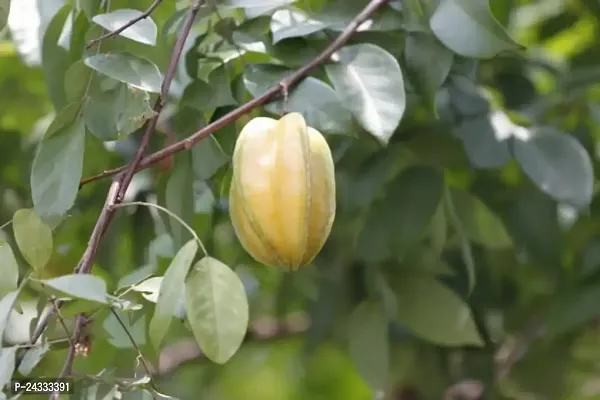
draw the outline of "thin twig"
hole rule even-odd
[[[51,299],[52,305],[55,313],[56,313],[58,321],[64,330],[67,338],[69,341],[69,345],[72,347],[76,346],[75,345],[71,338],[71,334],[68,328],[60,311],[57,303],[58,303],[57,299]]]
[[[208,254],[202,242],[199,238],[195,232],[184,220],[174,213],[166,208],[161,206],[157,204],[140,201],[133,201],[135,202],[130,202],[118,204],[113,206],[113,208],[121,208],[129,206],[134,206],[136,205],[141,206],[152,207],[164,212],[176,220],[191,234],[194,239],[198,244],[205,255],[207,256]]]
[[[75,357],[76,347],[75,345],[70,345],[67,351],[67,355],[62,369],[59,375],[60,379],[71,375],[73,362]],[[83,322],[85,321],[85,317],[82,315],[78,315],[76,321],[73,337],[76,344],[78,342],[81,331],[83,328]],[[49,397],[50,400],[60,400],[60,392],[53,392]]]
[[[80,261],[75,269],[75,273],[86,274],[91,271],[95,257],[103,236],[114,215],[116,210],[113,206],[121,202],[149,143],[150,136],[154,132],[159,115],[167,99],[170,86],[175,74],[176,67],[181,57],[184,45],[200,7],[204,0],[196,0],[194,4],[189,10],[181,33],[173,50],[167,71],[163,80],[161,93],[154,107],[155,114],[152,119],[146,122],[144,134],[134,158],[118,181],[114,182],[109,191],[106,201],[91,235],[88,245]],[[59,378],[70,375],[75,354],[75,346],[70,346],[64,365]],[[81,315],[77,317],[73,342],[78,343],[85,317]],[[40,334],[44,330],[47,320],[45,324],[38,324]],[[32,338],[33,342],[38,338]]]
[[[96,44],[102,41],[113,37],[118,35],[124,31],[138,22],[149,17],[152,13],[162,2],[162,0],[154,0],[154,1],[148,8],[148,9],[137,17],[129,21],[125,24],[119,28],[113,31],[107,33],[89,41],[85,48],[88,49],[92,47]]]
[[[159,391],[155,384],[154,380],[152,378],[152,374],[151,370],[142,353],[141,350],[125,324],[113,307],[111,307],[110,311],[117,320],[125,332],[130,341],[137,352],[140,360],[147,374],[150,379],[150,384],[154,390]]]
[[[232,111],[196,132],[189,137],[164,148],[143,158],[137,167],[136,172],[147,168],[153,165],[175,153],[188,150],[200,141],[204,139],[223,127],[235,121],[245,114],[262,105],[281,93],[284,89],[298,83],[312,70],[327,60],[350,39],[360,25],[389,0],[372,0],[367,6],[323,52],[309,63],[300,68],[292,75],[270,88],[265,93]],[[80,186],[124,172],[127,167],[120,167],[114,169],[106,170],[102,173],[82,180]]]

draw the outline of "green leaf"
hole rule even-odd
[[[192,156],[192,165],[195,178],[201,180],[205,180],[209,179],[224,165],[230,160],[230,157],[226,155],[215,137],[212,135],[196,144],[191,150]]]
[[[332,88],[324,82],[312,77],[308,77],[290,92],[286,106],[287,112],[300,112],[306,120],[308,125],[324,133],[341,134],[355,136],[355,130],[352,123],[352,114],[340,104],[340,99]],[[244,75],[244,83],[248,90],[254,97],[258,97],[271,87],[289,75],[292,71],[272,65],[251,65],[246,68]],[[275,114],[282,115],[282,104],[280,100],[265,106],[268,111]]]
[[[106,304],[107,302],[107,291],[106,282],[98,276],[86,274],[70,274],[47,280],[39,280],[42,284],[72,297],[92,301],[99,303]]]
[[[418,166],[407,169],[388,185],[388,191],[383,199],[373,204],[365,225],[358,238],[357,247],[358,255],[366,262],[381,262],[395,255],[402,256],[415,244],[419,241],[422,233],[435,213],[442,197],[444,184],[443,174],[435,168]]]
[[[12,347],[0,348],[0,391],[10,382],[13,377],[13,373],[15,369],[16,357],[16,352],[19,346],[14,346]]]
[[[494,114],[480,116],[473,118],[465,119],[454,131],[454,135],[461,139],[470,162],[476,167],[481,168],[497,168],[507,163],[510,159],[509,145],[507,139],[512,132],[512,126],[506,116],[501,113],[492,113]]]
[[[405,43],[404,54],[407,68],[414,79],[410,81],[422,90],[426,101],[433,107],[437,90],[445,80],[449,73],[453,63],[454,58],[453,53],[437,41],[433,36],[421,33],[412,33],[407,36]]]
[[[552,300],[545,317],[545,334],[550,339],[568,333],[597,318],[598,312],[597,306],[600,299],[600,286],[596,285],[587,285],[582,287],[578,287],[574,290],[558,295]]]
[[[10,8],[10,0],[0,0],[0,31],[4,29],[7,25]]]
[[[218,107],[232,105],[237,103],[233,96],[230,83],[227,76],[225,67],[221,67],[211,72],[208,79],[209,83],[202,80],[194,80],[185,88],[182,98],[182,103],[188,106],[201,111],[211,111]]]
[[[37,271],[41,271],[48,262],[53,252],[53,242],[52,231],[38,216],[33,209],[19,209],[13,216],[13,229],[16,242],[25,260]]]
[[[81,106],[80,102],[75,102],[67,106],[57,115],[48,129],[39,145],[32,165],[30,181],[34,206],[37,213],[44,219],[63,216],[71,209],[76,199],[79,187],[79,183],[83,173],[83,165],[85,145],[85,126],[80,114]]]
[[[64,88],[67,102],[69,103],[82,100],[86,96],[92,77],[94,71],[87,67],[83,61],[84,60],[80,60],[70,65],[65,75],[65,86]]]
[[[235,354],[242,342],[247,330],[249,319],[249,309],[248,302],[243,284],[238,276],[229,267],[218,260],[210,257],[205,257],[196,263],[186,280],[186,299],[187,319],[197,342],[205,355],[215,363],[224,364]]]
[[[342,48],[339,52],[339,63],[326,66],[326,71],[340,98],[353,113],[364,128],[373,135],[383,144],[387,144],[403,117],[406,106],[405,91],[402,73],[399,65],[395,58],[385,50],[373,44],[359,44]]]
[[[134,345],[127,332],[133,337],[133,339],[138,346],[142,346],[146,344],[146,315],[142,314],[139,318],[134,321],[131,321],[127,314],[120,310],[115,310],[116,315],[117,313],[119,320],[113,313],[110,313],[104,321],[103,326],[104,330],[110,335],[108,342],[113,346],[120,349],[127,349],[134,348]],[[119,319],[125,325],[124,327],[120,324]]]
[[[59,39],[67,18],[71,10],[71,5],[64,5],[54,16],[47,27],[43,37],[41,56],[42,60],[42,67],[46,84],[47,91],[54,106],[55,110],[62,110],[67,104],[65,89],[65,75],[71,61],[68,50],[60,46]]]
[[[380,304],[368,301],[364,301],[355,308],[351,314],[347,325],[349,353],[358,372],[374,393],[374,398],[378,398],[377,393],[384,392],[387,387],[388,381],[389,357],[388,320]]]
[[[167,333],[173,316],[177,314],[182,294],[185,290],[185,279],[197,252],[198,246],[195,240],[190,240],[178,251],[165,273],[163,280],[161,284],[157,302],[154,313],[149,325],[149,333],[150,339],[154,347],[158,350],[163,339]]]
[[[456,211],[458,217],[469,239],[481,245],[491,248],[505,248],[512,246],[512,241],[501,219],[490,210],[481,200],[466,191],[457,189],[453,189],[451,193]]]
[[[0,300],[0,338],[4,338],[4,333],[6,328],[11,311],[20,292],[20,289],[5,294]]]
[[[400,276],[395,283],[394,291],[397,297],[397,304],[398,320],[421,338],[441,346],[460,346],[467,345],[484,346],[479,334],[468,305],[454,292],[433,278],[416,274]]]
[[[520,47],[510,37],[502,26],[498,23],[490,12],[488,0],[442,0],[430,20],[430,26],[433,32],[443,44],[456,53],[465,57],[480,58],[488,58],[505,51],[515,50]]]
[[[311,19],[309,15],[298,9],[294,8],[287,8],[276,11],[272,16],[270,27],[273,37],[273,44],[285,39],[296,37],[303,37],[322,30],[326,28],[324,24],[318,21]]]
[[[520,131],[521,135],[516,135],[513,144],[513,152],[514,156],[527,176],[544,192],[558,201],[566,203],[578,208],[588,207],[592,199],[594,183],[594,173],[590,156],[578,140],[569,135],[561,133],[551,128],[539,128],[528,132],[524,129]]]
[[[16,290],[18,286],[19,268],[18,264],[14,256],[14,254],[9,244],[5,241],[0,239],[0,275],[3,279],[0,279],[0,297],[11,291]]]
[[[91,68],[105,75],[114,79],[128,84],[136,88],[149,92],[160,93],[162,81],[162,76],[157,66],[146,59],[137,57],[128,53],[107,53],[103,54],[99,54],[88,57],[84,60],[85,64]]]
[[[157,37],[157,26],[149,15],[140,20],[120,33],[119,35],[132,40],[148,45],[155,46]],[[141,11],[133,9],[119,9],[111,12],[94,16],[92,20],[97,24],[112,32],[120,28],[132,20],[139,17],[143,14]]]
[[[224,0],[219,4],[225,7],[234,8],[258,8],[273,9],[289,4],[294,3],[295,0]]]
[[[115,123],[117,132],[117,138],[121,139],[132,133],[143,126],[147,121],[155,116],[155,113],[151,106],[149,93],[129,86],[125,84],[120,84],[120,94],[117,102],[114,106],[116,110],[116,119]]]
[[[84,106],[83,115],[86,126],[89,131],[101,140],[116,140],[121,139],[141,128],[147,120],[151,119],[155,114],[150,103],[150,94],[107,77],[102,84],[93,86],[93,93]]]
[[[26,352],[18,369],[19,373],[27,377],[39,363],[50,349],[50,345],[47,343],[46,343],[30,348]]]
[[[165,187],[166,207],[172,212],[189,224],[193,221],[194,211],[194,180],[192,166],[191,154],[188,152],[177,156],[174,165]],[[190,233],[181,223],[171,217],[168,217],[170,231],[173,237],[173,245],[177,248],[182,247],[190,238]]]

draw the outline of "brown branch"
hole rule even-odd
[[[143,158],[136,169],[136,172],[145,169],[175,153],[187,150],[219,129],[235,121],[245,114],[266,103],[277,95],[286,92],[288,88],[298,83],[310,72],[318,66],[326,61],[349,40],[351,36],[355,33],[359,26],[389,0],[371,0],[370,2],[329,46],[323,52],[310,62],[299,69],[293,74],[272,87],[260,96],[241,106],[196,132],[189,137],[164,148]],[[113,169],[107,170],[100,174],[81,180],[80,187],[88,183],[115,175],[125,171],[127,167],[120,167]]]
[[[91,235],[88,245],[80,261],[75,269],[76,273],[85,274],[91,271],[95,257],[103,236],[115,213],[115,209],[112,206],[121,202],[143,155],[148,145],[150,136],[155,129],[159,115],[166,102],[168,95],[168,91],[175,74],[176,67],[181,57],[184,45],[203,0],[196,0],[189,11],[181,33],[173,50],[167,71],[162,84],[160,96],[154,107],[155,115],[146,123],[145,132],[134,158],[118,181],[114,182],[109,191],[106,201]],[[75,355],[75,344],[70,347],[64,365],[59,377],[64,377],[70,375]],[[50,311],[39,324],[30,342],[35,343],[45,328],[52,313]],[[81,330],[86,319],[81,314],[76,321],[73,343],[77,344],[80,339]],[[54,307],[58,308],[63,304],[56,302]],[[54,393],[51,398],[58,394]]]
[[[134,25],[138,22],[149,17],[152,13],[162,2],[162,0],[154,0],[154,1],[148,8],[148,9],[137,17],[129,21],[125,24],[119,28],[113,31],[107,33],[89,41],[85,48],[88,49],[92,47],[96,44],[102,41],[118,35],[130,27]]]

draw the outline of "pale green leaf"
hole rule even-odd
[[[284,8],[276,11],[272,16],[270,27],[273,37],[273,44],[285,39],[296,37],[303,37],[322,30],[326,28],[324,24],[318,21],[311,19],[309,15],[298,9],[292,8]]]
[[[11,0],[0,0],[0,31],[4,29],[7,25],[10,8],[10,6]]]
[[[515,50],[519,47],[509,36],[501,25],[496,21],[489,8],[488,0],[442,0],[430,20],[430,26],[433,32],[443,44],[456,53],[465,57],[488,58],[505,51]]]
[[[33,209],[19,209],[13,216],[13,229],[16,242],[24,258],[34,269],[38,271],[42,270],[49,260],[53,251],[53,238],[51,228],[44,223],[39,217]]]
[[[220,261],[210,257],[205,257],[195,264],[186,281],[186,300],[187,318],[195,338],[203,352],[209,359],[216,363],[222,364],[226,362],[236,353],[244,338],[248,327],[249,317],[249,310],[248,301],[243,284],[237,274]]]
[[[157,33],[157,27],[151,17],[147,15],[144,19],[140,20],[120,33],[119,35],[138,42],[152,46],[156,45]],[[142,15],[141,11],[133,9],[124,9],[118,9],[108,13],[95,15],[92,20],[97,24],[112,32],[120,28],[132,20]]]
[[[17,346],[10,347],[0,348],[0,389],[4,388],[10,382],[13,377],[13,373],[15,369],[16,356]]]
[[[356,117],[363,127],[382,143],[386,145],[402,119],[406,106],[406,101],[403,77],[397,60],[385,50],[373,44],[360,44],[343,47],[338,54],[339,62],[326,66],[326,71],[340,98]]]
[[[166,271],[160,287],[158,298],[154,313],[149,325],[149,334],[151,342],[156,349],[159,349],[162,341],[168,331],[173,316],[177,314],[182,294],[185,290],[185,280],[197,252],[198,246],[196,240],[189,240],[177,253]]]
[[[17,289],[19,273],[19,268],[13,252],[9,244],[5,241],[0,239],[0,275],[3,279],[0,279],[0,298],[9,292]]]
[[[130,85],[141,90],[157,93],[161,92],[162,76],[157,66],[146,59],[137,57],[128,53],[105,53],[87,57],[84,61],[87,66],[105,75],[114,79]]]
[[[83,165],[85,145],[85,126],[80,114],[81,106],[79,101],[66,106],[55,118],[38,147],[32,166],[30,179],[34,208],[43,219],[60,217],[67,213],[74,204],[79,188],[79,183],[83,173]]]
[[[0,338],[4,338],[4,333],[6,328],[11,311],[20,292],[19,288],[18,290],[13,291],[6,294],[0,299]]]
[[[92,301],[99,303],[107,303],[107,291],[106,282],[98,276],[86,274],[70,274],[51,279],[43,280],[40,281],[42,284],[72,297]]]

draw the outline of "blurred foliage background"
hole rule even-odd
[[[391,0],[350,41],[355,56],[340,67],[332,63],[319,67],[290,94],[289,106],[326,135],[335,159],[338,206],[332,235],[313,264],[293,274],[258,264],[242,250],[226,213],[231,156],[237,133],[252,116],[278,114],[279,104],[272,103],[221,129],[188,152],[176,153],[172,170],[148,169],[136,175],[126,199],[159,203],[183,218],[197,233],[211,255],[234,269],[243,282],[250,304],[250,328],[241,349],[223,366],[203,358],[185,322],[173,322],[159,354],[152,348],[146,335],[158,288],[151,283],[130,293],[144,307],[127,314],[129,329],[141,351],[151,361],[159,392],[183,399],[237,400],[490,399],[600,399],[600,211],[595,180],[600,132],[600,2],[596,0],[489,0],[452,0]],[[118,62],[100,66],[81,61],[97,50],[84,50],[85,43],[104,31],[93,16],[122,8],[147,10],[151,0],[0,0],[0,20],[8,19],[0,34],[0,234],[12,247],[24,277],[27,267],[8,223],[19,208],[51,209],[49,204],[35,204],[31,188],[44,180],[73,182],[130,161],[141,136],[140,129],[156,91],[128,97],[114,110],[115,97],[95,97],[85,118],[85,155],[81,171],[68,145],[60,148],[31,170],[38,145],[56,115],[81,88],[94,72],[131,85],[133,79]],[[217,1],[201,8],[171,89],[172,100],[162,115],[151,145],[154,151],[169,143],[171,132],[180,140],[247,101],[317,55],[368,2],[355,0],[251,1]],[[120,209],[101,246],[93,273],[106,281],[109,292],[131,288],[148,276],[162,276],[175,254],[191,236],[165,215],[145,207]],[[75,358],[76,377],[104,383],[79,390],[72,398],[110,399],[115,377],[134,379],[138,352],[123,329],[106,310],[101,310],[89,329],[89,356]],[[40,275],[45,279],[69,274],[80,259],[107,194],[110,178],[84,185],[61,223],[46,217],[54,229],[53,253]],[[143,24],[136,38],[121,36],[105,41],[98,53],[125,52],[141,57],[164,73],[190,1],[163,1],[150,16],[157,33]],[[29,287],[6,323],[4,346],[26,343],[40,306],[39,291]],[[67,352],[64,342],[42,350],[14,375],[58,376]],[[124,398],[153,398],[147,392],[123,389],[137,384],[120,382]],[[53,321],[44,336],[47,341],[61,334],[60,322]],[[69,324],[80,309],[76,305],[63,313]],[[150,87],[155,76],[150,68],[143,80]],[[156,43],[143,43],[144,35],[154,36]]]

